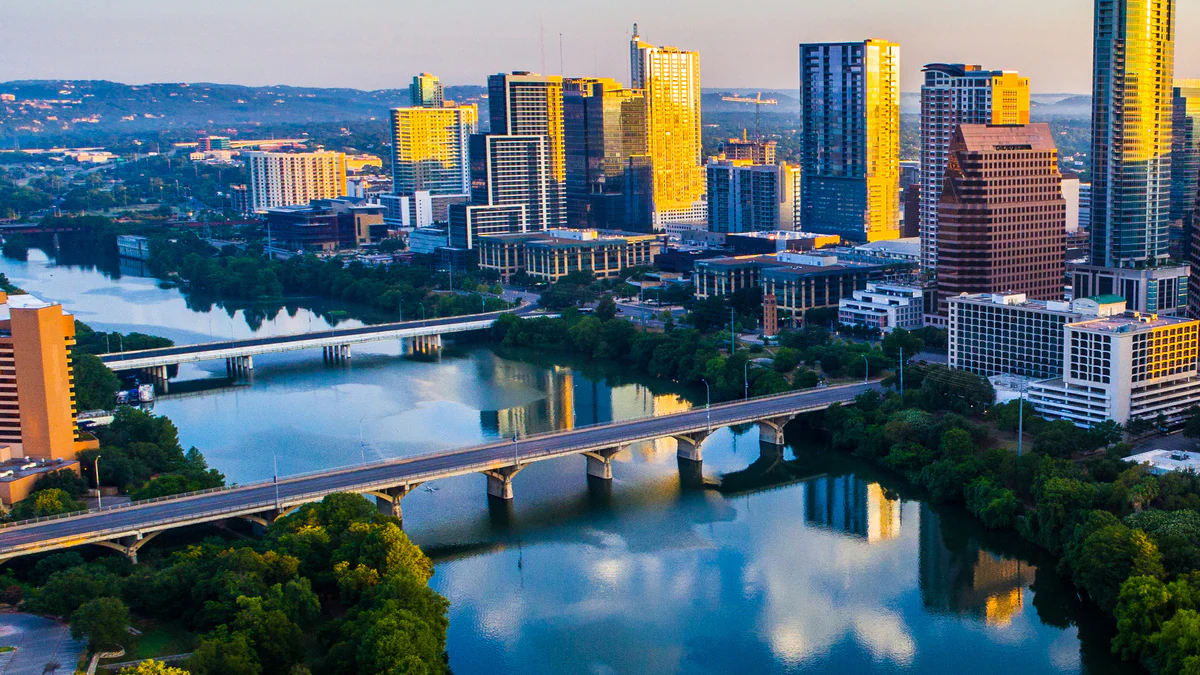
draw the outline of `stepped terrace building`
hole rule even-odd
[[[613,278],[630,267],[649,266],[665,247],[665,235],[659,235],[590,230],[548,230],[534,233],[481,236],[476,240],[480,269],[495,270],[505,279],[521,271],[534,278],[552,283],[572,272],[583,271],[591,272],[596,278]]]

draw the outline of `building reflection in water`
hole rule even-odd
[[[923,503],[920,512],[919,535],[919,569],[922,598],[926,608],[934,611],[982,619],[987,625],[1006,626],[1024,609],[1024,589],[1033,582],[1036,571],[1034,566],[986,551],[974,537],[967,536],[949,539],[944,535],[940,516]]]
[[[901,500],[888,497],[879,484],[866,482],[851,475],[834,477],[821,477],[805,482],[805,519],[808,524],[838,531],[864,539],[870,543],[897,538],[900,534],[901,518]]]

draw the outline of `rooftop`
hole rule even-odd
[[[8,294],[6,302],[0,303],[0,321],[8,321],[11,317],[10,313],[12,309],[42,309],[58,304],[45,301],[31,294]],[[71,316],[64,308],[63,312],[64,316]]]
[[[1136,464],[1148,464],[1152,473],[1163,474],[1178,471],[1200,472],[1200,452],[1173,451],[1158,449],[1125,457],[1124,461]]]
[[[64,459],[52,460],[25,458],[15,458],[10,460],[0,463],[0,482],[9,482],[21,479],[33,475],[63,469],[78,464],[78,460],[68,460]]]
[[[1143,314],[1136,312],[1127,312],[1123,314],[1077,322],[1070,325],[1077,330],[1081,328],[1109,333],[1130,333],[1146,331],[1195,322],[1196,320],[1182,317],[1162,316],[1155,314]]]

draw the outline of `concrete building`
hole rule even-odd
[[[706,165],[708,205],[708,230],[715,232],[741,232],[791,230],[799,229],[795,217],[799,210],[798,195],[795,190],[799,168],[786,165],[756,165],[745,159],[727,159],[715,157]]]
[[[1065,204],[1065,232],[1069,234],[1080,231],[1081,183],[1078,174],[1063,173],[1062,178],[1062,194]]]
[[[345,154],[337,152],[318,151],[301,153],[253,152],[244,153],[249,179],[248,187],[249,207],[252,212],[261,212],[270,208],[306,204],[315,199],[326,199],[344,196],[347,192]]]
[[[1011,71],[985,70],[978,65],[936,63],[927,65],[923,68],[924,82],[921,88],[920,151],[920,171],[921,195],[919,234],[922,240],[922,270],[936,272],[938,264],[937,254],[939,205],[950,154],[950,147],[959,126],[965,124],[1024,125],[1030,122],[1030,81]]]
[[[744,160],[757,165],[776,165],[777,142],[773,140],[738,138],[731,138],[721,145],[720,154],[729,160]]]
[[[650,174],[651,208],[651,222],[654,230],[662,231],[666,222],[706,220],[705,174],[702,157],[700,61],[698,53],[667,46],[654,46],[642,41],[635,23],[631,42],[631,87],[645,91],[647,115],[648,170]]]
[[[1061,377],[1032,383],[1029,387],[1028,399],[1038,414],[1051,419],[1065,419],[1087,428],[1109,419],[1124,425],[1133,419],[1164,422],[1169,426],[1178,426],[1186,420],[1190,409],[1200,403],[1200,374],[1197,370],[1198,345],[1200,341],[1200,321],[1178,317],[1164,317],[1128,312],[1123,314],[1075,322],[1066,325],[1063,352],[1064,369]]]
[[[74,317],[57,304],[44,302],[31,295],[10,295],[0,292],[0,448],[0,459],[7,460],[16,457],[69,463],[78,471],[76,452],[96,447],[94,439],[82,439],[77,428],[72,367],[69,349],[76,343]]]
[[[1030,299],[1055,300],[1064,298],[1065,232],[1066,207],[1062,192],[1057,150],[1048,124],[1011,125],[962,124],[953,134],[937,220],[936,281],[939,313],[946,313],[946,299],[962,294],[1010,292],[1026,294]],[[928,253],[927,242],[922,241],[923,255]]]
[[[269,247],[278,249],[308,252],[330,252],[351,249],[381,241],[387,236],[387,227],[384,221],[384,206],[367,203],[361,200],[343,198],[339,199],[314,200],[310,204],[272,208],[265,211]]]
[[[447,229],[443,227],[423,227],[414,229],[408,236],[408,248],[412,253],[433,255],[437,249],[450,246]]]
[[[949,366],[987,377],[1002,374],[1031,378],[1050,378],[1060,376],[1063,371],[1064,329],[1067,324],[1089,317],[1105,317],[1123,314],[1126,305],[1121,298],[1114,296],[1077,300],[1073,303],[1030,299],[1023,294],[975,294],[951,298],[949,302],[948,343]]]
[[[1174,232],[1177,228],[1183,241],[1190,240],[1192,220],[1196,210],[1196,197],[1200,187],[1200,80],[1177,80],[1173,89],[1171,163],[1171,201],[1169,219]]]
[[[1146,465],[1151,473],[1155,475],[1163,475],[1173,472],[1185,472],[1200,473],[1200,453],[1175,450],[1167,450],[1157,449],[1124,457],[1124,461],[1137,465]]]
[[[474,247],[475,238],[483,234],[513,234],[565,227],[565,210],[561,209],[558,186],[552,178],[551,154],[547,137],[543,135],[516,136],[487,134],[471,136],[470,143],[472,189],[470,204],[452,205],[449,210],[449,227],[451,247],[469,249]]]
[[[916,286],[882,283],[867,283],[865,290],[854,291],[851,298],[842,298],[839,303],[839,324],[863,326],[876,329],[885,335],[899,328],[909,330],[921,328],[924,324],[923,288]]]
[[[803,231],[839,234],[843,239],[866,242],[900,237],[899,174],[900,95],[899,82],[899,44],[873,38],[864,42],[800,44],[800,83],[802,138],[801,167],[803,173],[801,202]]]
[[[148,237],[133,235],[119,235],[117,238],[118,256],[122,258],[147,262],[150,258],[150,245]]]
[[[422,73],[413,77],[410,89],[411,106],[415,107],[432,108],[441,108],[444,104],[444,92],[443,87],[438,77],[428,73]]]
[[[622,228],[626,226],[626,213],[624,179],[630,157],[643,156],[648,152],[645,91],[625,88],[615,80],[603,78],[567,79],[564,86],[564,147],[566,166],[566,204],[568,225],[578,228]]]
[[[581,271],[591,272],[596,278],[612,278],[631,267],[650,266],[665,247],[665,235],[640,234],[606,231],[569,229],[571,230],[549,230],[535,233],[480,236],[476,243],[479,253],[479,268],[487,270],[494,270],[506,279],[512,275],[522,271],[534,278],[552,283],[572,272]]]
[[[1184,314],[1186,310],[1190,270],[1189,266],[1153,266],[1140,268],[1103,267],[1089,264],[1069,266],[1068,271],[1075,297],[1115,294],[1125,298],[1132,310],[1167,315]]]
[[[724,235],[723,244],[736,255],[773,254],[787,251],[802,252],[840,244],[840,238],[836,235],[825,235],[786,230],[776,231],[748,232]]]
[[[560,76],[547,76],[525,72],[516,72],[509,74],[498,74],[488,77],[488,90],[490,121],[490,134],[517,137],[539,136],[545,139],[544,159],[529,159],[538,163],[538,170],[546,170],[546,186],[537,188],[545,191],[544,204],[537,208],[543,210],[548,227],[563,227],[567,226],[566,205],[566,175],[564,103],[564,79]]]
[[[415,210],[417,202],[410,200],[419,193],[427,193],[433,222],[445,222],[448,218],[448,208],[451,204],[467,202],[471,187],[469,138],[478,131],[478,111],[475,104],[455,107],[419,107],[392,109],[391,116],[393,196],[410,198],[407,209],[402,214],[397,206],[389,221],[394,227],[427,225]]]

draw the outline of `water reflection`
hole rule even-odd
[[[806,483],[805,518],[809,524],[835,530],[874,542],[895,538],[900,535],[901,513],[899,499],[885,495],[883,488],[877,483],[868,483],[853,476],[816,478]]]

